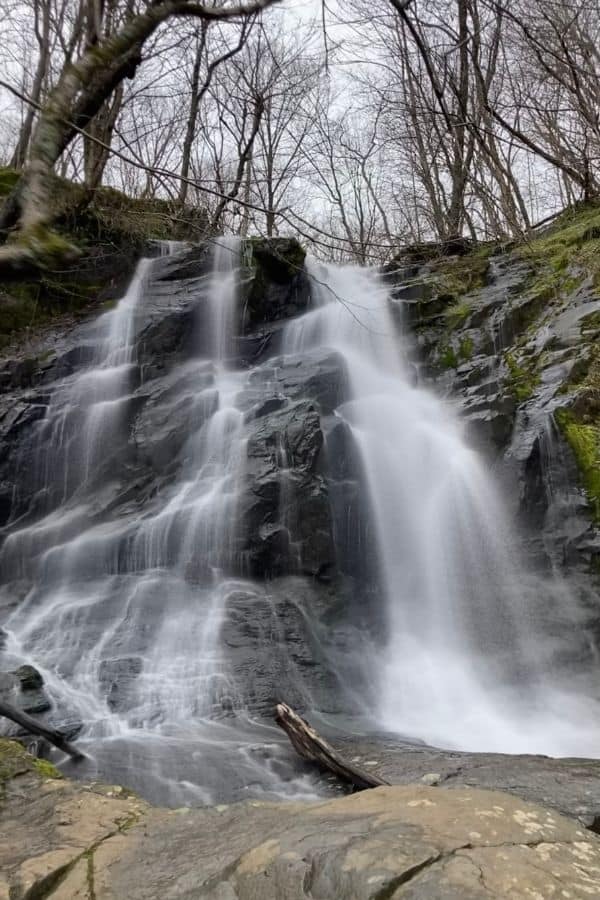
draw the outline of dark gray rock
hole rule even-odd
[[[354,709],[357,694],[368,692],[368,672],[365,664],[371,613],[364,594],[351,579],[338,578],[329,585],[300,575],[275,578],[254,590],[236,590],[229,595],[222,636],[227,649],[232,675],[243,697],[244,708],[271,721],[275,704],[282,700],[301,711],[317,706],[321,710],[351,714]]]
[[[28,692],[38,690],[42,688],[44,681],[42,676],[37,669],[30,665],[21,665],[13,674],[18,678],[22,692]]]
[[[126,710],[131,708],[136,679],[143,669],[143,660],[138,657],[121,657],[112,659],[101,660],[98,675],[99,682],[106,696],[106,701],[109,708],[114,711]]]
[[[471,787],[505,791],[528,801],[549,806],[562,814],[578,819],[585,827],[600,832],[600,761],[585,759],[559,759],[536,755],[515,755],[451,751],[412,744],[388,738],[348,738],[332,735],[332,743],[346,756],[392,784],[422,783],[450,788]]]
[[[336,565],[327,486],[323,477],[317,472],[323,441],[319,411],[312,402],[304,401],[289,401],[282,407],[255,419],[247,444],[248,463],[246,473],[247,492],[242,504],[243,553],[250,572],[257,575],[273,575],[298,570],[317,575]]]
[[[250,380],[252,385],[270,384],[275,386],[282,396],[293,398],[307,398],[317,403],[322,414],[330,414],[348,398],[348,379],[344,359],[337,353],[325,350],[318,350],[296,358],[277,358],[266,363],[257,370],[251,373]]]
[[[304,268],[305,252],[295,238],[275,238],[273,239],[251,239],[245,244],[248,266],[243,286],[242,305],[242,332],[247,333],[253,332],[267,324],[290,318],[306,310],[310,302],[310,283]]]
[[[218,405],[218,396],[212,388],[214,377],[211,364],[193,362],[187,370],[176,369],[171,375],[145,383],[139,391],[140,411],[134,420],[131,431],[138,461],[156,474],[175,463],[180,452],[191,435],[201,427],[214,413]]]
[[[44,690],[44,684],[42,676],[33,666],[25,665],[12,672],[0,673],[0,697],[10,704],[30,715],[38,715],[49,711],[52,705]]]

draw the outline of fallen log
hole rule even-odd
[[[41,736],[60,750],[68,755],[74,760],[78,761],[86,758],[84,754],[67,741],[61,733],[42,724],[34,718],[20,710],[3,701],[0,701],[0,716],[7,718],[24,728],[27,732]]]
[[[304,759],[315,764],[321,769],[332,773],[337,777],[350,784],[357,791],[389,784],[390,783],[373,774],[348,763],[314,729],[307,721],[303,719],[285,703],[279,703],[276,707],[275,722],[284,730],[297,753]]]

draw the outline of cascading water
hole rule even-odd
[[[109,489],[111,450],[127,436],[122,411],[133,402],[134,389],[136,312],[152,274],[152,260],[142,260],[125,299],[99,322],[90,369],[58,386],[39,435],[39,457],[51,450],[39,476],[51,501],[49,513],[33,526],[13,530],[1,550],[5,576],[22,574],[34,558],[38,567],[36,584],[7,625],[9,659],[34,659],[55,704],[84,722],[82,742],[98,772],[130,783],[142,783],[144,791],[163,803],[205,802],[216,796],[235,796],[246,790],[310,794],[311,784],[278,761],[276,746],[265,762],[261,747],[272,739],[275,728],[255,725],[244,714],[243,701],[229,675],[220,636],[227,601],[238,592],[256,594],[256,585],[227,576],[236,552],[237,509],[246,456],[244,414],[234,403],[248,376],[227,368],[232,341],[240,242],[222,238],[215,251],[213,268],[197,295],[208,302],[202,328],[209,334],[209,359],[197,358],[182,365],[178,373],[192,390],[181,468],[156,507],[143,515],[94,524],[97,495]],[[124,699],[113,695],[116,686],[126,697],[127,716],[116,711]],[[239,712],[234,727],[222,715],[233,708]]]
[[[548,678],[556,647],[541,624],[554,588],[525,575],[503,510],[484,465],[464,439],[458,416],[431,392],[414,385],[413,370],[403,362],[407,349],[393,322],[386,287],[373,271],[309,264],[313,309],[284,325],[280,354],[250,368],[236,361],[240,245],[236,239],[220,239],[209,272],[186,284],[199,311],[191,344],[204,348],[153,381],[138,356],[146,295],[157,277],[155,261],[143,260],[125,298],[91,328],[79,372],[56,382],[45,419],[38,423],[33,477],[39,506],[32,522],[12,522],[0,555],[5,581],[29,580],[33,585],[6,624],[9,663],[32,662],[42,673],[56,710],[84,724],[79,740],[92,760],[84,773],[130,784],[158,801],[179,804],[258,794],[307,796],[316,789],[307,777],[297,773],[271,725],[251,712],[251,699],[266,671],[272,691],[297,689],[303,703],[331,719],[341,707],[344,681],[355,713],[376,710],[369,726],[452,747],[598,755],[599,718],[591,700],[567,698]],[[270,502],[275,518],[256,527],[286,561],[286,572],[312,585],[320,567],[303,556],[305,505],[322,482],[319,455],[298,480],[292,437],[304,441],[303,426],[315,420],[313,408],[282,388],[281,372],[307,371],[317,349],[333,351],[346,372],[346,401],[337,406],[324,451],[335,463],[335,421],[349,429],[361,470],[373,530],[379,588],[384,598],[383,628],[371,628],[365,610],[343,610],[336,621],[298,590],[289,604],[278,593],[289,585],[248,576],[247,543],[240,532],[249,515],[247,482],[266,443],[268,447],[252,503]],[[123,493],[136,445],[130,433],[137,409],[151,397],[155,407],[153,426],[172,414],[184,415],[185,438],[177,450],[147,450],[159,458],[162,473],[149,492],[142,481]],[[357,558],[364,552],[343,495],[347,481],[338,482],[338,555]],[[292,411],[287,427],[252,430],[266,409]],[[316,656],[329,657],[330,674],[309,680]],[[324,703],[316,696],[324,681],[333,685]],[[300,428],[292,417],[299,408],[305,417]],[[276,660],[277,640],[288,655]]]
[[[377,674],[378,722],[391,731],[451,748],[597,756],[600,736],[600,709],[571,673],[571,693],[564,690],[556,663],[551,621],[560,606],[576,607],[561,581],[546,582],[529,574],[519,559],[518,541],[482,459],[466,442],[458,415],[434,394],[414,384],[413,368],[408,366],[393,322],[388,291],[374,272],[348,267],[312,267],[313,295],[319,308],[288,326],[285,351],[300,355],[320,344],[336,349],[346,360],[351,399],[336,411],[350,426],[360,453],[376,529],[381,586],[387,606],[387,641],[373,664]]]

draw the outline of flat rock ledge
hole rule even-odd
[[[382,787],[323,802],[266,803],[250,802],[208,808],[169,810],[152,807],[121,787],[77,784],[62,778],[50,764],[31,758],[19,744],[0,740],[0,777],[1,781],[0,900],[167,900],[171,898],[213,898],[219,900],[388,900],[395,897],[416,900],[470,900],[474,898],[522,898],[540,900],[600,897],[600,839],[574,820],[504,792],[471,788],[449,789],[418,784]]]

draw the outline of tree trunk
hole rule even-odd
[[[251,131],[247,141],[239,156],[235,179],[232,187],[229,193],[221,199],[217,206],[212,218],[211,227],[212,231],[217,231],[220,225],[222,216],[229,203],[237,198],[249,160],[251,159],[253,146],[260,124],[264,107],[264,102],[261,96],[256,98],[252,123]]]
[[[42,724],[32,717],[22,711],[17,709],[1,700],[0,702],[0,716],[7,718],[24,728],[27,732],[38,735],[42,737],[75,760],[81,760],[86,758],[84,754],[67,741],[61,733]]]
[[[106,101],[88,126],[87,131],[91,138],[84,138],[84,176],[86,189],[90,196],[100,185],[110,153],[110,146],[114,129],[122,104],[124,90],[123,85],[119,84],[110,99]]]
[[[31,137],[36,113],[41,99],[43,86],[47,76],[50,53],[50,5],[48,0],[37,0],[34,7],[35,17],[35,31],[39,49],[39,55],[30,94],[31,103],[28,107],[20,130],[17,144],[10,162],[11,167],[20,169],[24,166]],[[42,19],[40,30],[40,7]]]
[[[142,58],[142,49],[145,43],[163,22],[175,17],[195,17],[209,22],[247,16],[278,1],[276,0],[255,0],[247,6],[210,7],[183,0],[160,0],[127,20],[118,31],[85,50],[77,63],[67,62],[56,85],[43,107],[32,139],[29,164],[21,180],[21,193],[17,197],[20,207],[19,240],[0,249],[0,269],[9,272],[27,265],[46,264],[50,258],[53,262],[75,249],[62,239],[50,240],[46,232],[54,213],[52,203],[52,178],[56,163],[77,133],[86,128],[105,102],[125,78],[133,78]],[[0,224],[5,217],[0,214]]]
[[[205,44],[206,32],[204,27],[197,49],[192,71],[190,104],[182,153],[181,178],[178,200],[181,206],[185,206],[189,187],[188,182],[190,170],[191,154],[194,138],[196,133],[199,105],[199,84],[200,72]]]
[[[315,764],[321,769],[332,773],[340,779],[352,785],[356,791],[389,784],[388,782],[371,773],[349,764],[303,719],[284,703],[277,704],[275,718],[276,722],[286,733],[297,753],[304,759]]]

